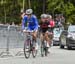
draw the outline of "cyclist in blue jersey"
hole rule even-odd
[[[34,32],[32,34],[33,38],[34,39],[37,41],[36,37],[37,38],[38,25],[38,21],[36,16],[32,14],[33,12],[33,10],[31,9],[27,9],[25,13],[26,15],[23,17],[22,22],[22,27],[23,31],[25,31],[27,27],[27,30],[32,31]],[[36,49],[38,49],[38,44],[36,42]]]

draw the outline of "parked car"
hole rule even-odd
[[[67,46],[68,49],[73,49],[71,48],[75,47],[75,25],[70,25],[68,28],[68,30],[64,30],[61,34],[60,39],[60,48],[64,48],[64,46]]]
[[[60,36],[63,30],[62,28],[54,28],[53,34],[54,32],[53,41],[53,45],[56,46],[54,45],[59,45],[60,40]]]

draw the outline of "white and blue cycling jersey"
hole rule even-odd
[[[27,29],[30,30],[38,30],[38,21],[35,15],[31,15],[31,17],[29,19],[27,15],[26,14],[22,20],[22,30],[24,30],[26,26],[26,23],[29,23],[27,25]]]

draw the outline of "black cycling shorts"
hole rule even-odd
[[[40,29],[40,32],[44,33],[49,30],[47,29],[49,28],[44,28],[46,29]]]

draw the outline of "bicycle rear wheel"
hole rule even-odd
[[[24,44],[24,52],[25,58],[29,59],[28,58],[30,57],[30,52],[31,54],[30,50],[30,46],[31,40],[26,40]]]

